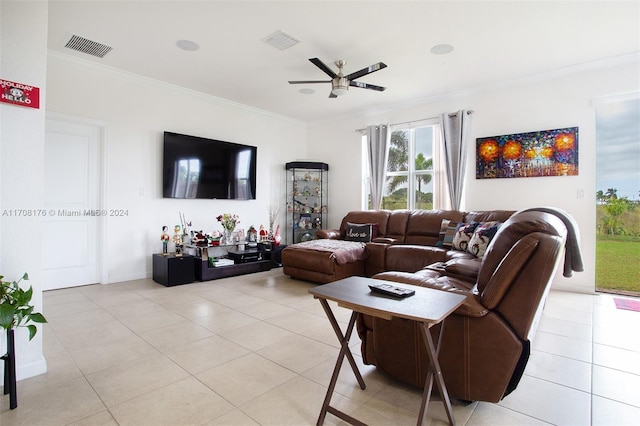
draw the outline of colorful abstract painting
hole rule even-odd
[[[481,138],[476,138],[476,179],[554,176],[567,176],[578,175],[578,127],[559,129]]]

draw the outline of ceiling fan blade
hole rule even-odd
[[[350,74],[346,76],[347,79],[352,80],[362,77],[366,75],[387,67],[387,65],[381,62],[377,63]]]
[[[310,58],[309,61],[311,62],[319,68],[333,79],[338,75],[330,68],[319,59],[317,58]]]
[[[309,80],[307,81],[288,81],[290,85],[291,84],[305,84],[324,83],[329,83],[332,81],[330,80]]]
[[[349,84],[350,86],[367,89],[379,91],[383,91],[386,90],[386,87],[379,86],[360,82],[352,81],[350,81]]]

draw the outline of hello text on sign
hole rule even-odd
[[[0,79],[0,102],[23,106],[33,108],[39,109],[39,88],[37,87],[11,81]]]

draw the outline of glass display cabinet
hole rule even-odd
[[[328,163],[297,161],[286,163],[286,187],[287,195],[286,218],[286,243],[291,244],[314,239],[316,230],[322,229],[324,224],[326,227],[327,213],[328,187]]]

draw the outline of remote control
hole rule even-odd
[[[369,287],[373,292],[377,292],[382,294],[389,295],[395,297],[407,297],[415,294],[414,290],[398,287],[388,284],[377,283],[375,284],[370,284]]]

